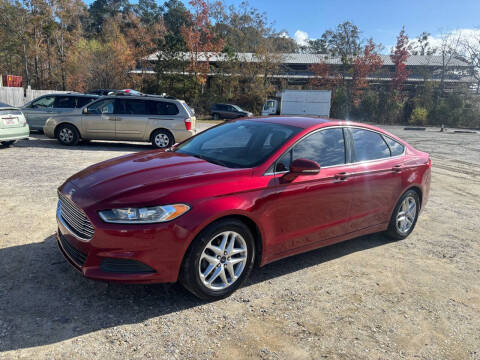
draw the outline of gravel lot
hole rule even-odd
[[[228,299],[212,303],[199,301],[176,284],[144,285],[107,284],[84,279],[63,258],[57,248],[54,236],[55,229],[56,189],[67,177],[89,165],[118,155],[150,149],[148,145],[95,142],[68,148],[37,134],[11,148],[0,149],[0,333],[0,359],[32,358],[65,359],[119,358],[190,359],[260,358],[267,359],[480,359],[480,134],[440,133],[437,128],[426,131],[405,131],[398,127],[385,127],[418,148],[431,153],[433,161],[432,189],[429,202],[411,236],[402,242],[390,242],[381,234],[363,237],[277,262],[255,270],[247,284]]]

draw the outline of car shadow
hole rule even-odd
[[[57,247],[55,236],[53,234],[40,243],[32,243],[0,249],[0,352],[50,344],[119,325],[141,323],[149,319],[196,307],[206,303],[196,298],[177,284],[130,285],[92,281],[84,278],[66,262]],[[249,286],[291,273],[360,251],[386,244],[389,240],[381,234],[376,234],[357,238],[352,240],[281,260],[254,270],[244,286]]]
[[[63,150],[102,151],[120,151],[124,152],[129,151],[135,152],[155,149],[150,143],[134,142],[101,141],[97,140],[91,141],[80,141],[76,146],[66,146],[61,144],[55,139],[51,139],[40,133],[31,133],[28,140],[21,140],[16,143],[15,147],[49,148],[57,148]]]

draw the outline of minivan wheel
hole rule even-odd
[[[387,232],[387,235],[393,239],[397,240],[401,240],[407,237],[413,230],[417,221],[420,208],[420,202],[418,193],[413,190],[407,190],[402,196],[397,203],[392,215]]]
[[[220,119],[219,114],[215,113],[212,115],[212,116],[214,120],[219,120]]]
[[[241,286],[253,268],[255,253],[254,239],[248,227],[240,221],[233,219],[226,219],[211,224],[198,235],[193,241],[185,256],[180,275],[180,281],[184,287],[198,297],[207,300],[215,300],[227,297]]]
[[[64,145],[71,146],[75,145],[78,143],[79,139],[79,134],[77,130],[74,126],[67,124],[63,124],[59,126],[57,133],[57,138],[60,143]]]
[[[174,143],[174,139],[171,133],[165,130],[157,130],[153,133],[152,138],[152,145],[157,148],[167,148],[171,147]]]

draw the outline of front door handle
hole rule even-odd
[[[346,172],[341,172],[334,175],[334,176],[337,181],[343,181],[347,180],[347,179],[349,176],[350,175]]]
[[[402,165],[396,165],[392,167],[392,170],[395,172],[401,172],[403,169]]]

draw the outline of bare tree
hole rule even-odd
[[[459,52],[462,38],[460,32],[443,32],[440,37],[441,43],[436,53],[441,56],[441,64],[440,69],[441,71],[440,88],[443,93],[445,86],[445,78],[448,70],[453,60],[459,56]]]
[[[461,44],[462,59],[470,65],[472,69],[471,74],[476,81],[476,93],[479,94],[480,92],[480,32],[476,32],[472,37],[462,39]]]

